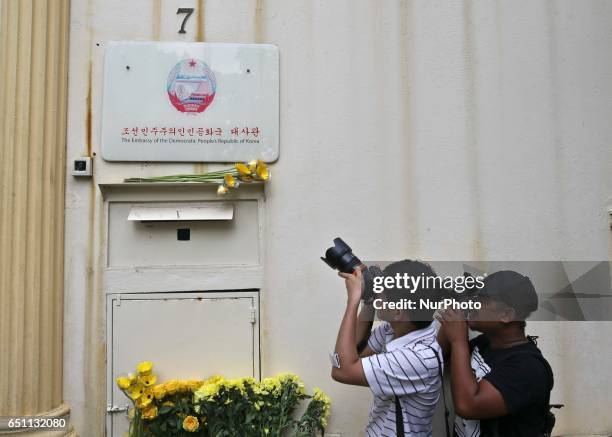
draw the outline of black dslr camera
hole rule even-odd
[[[377,266],[373,266],[367,267],[353,254],[352,249],[339,237],[334,239],[334,246],[327,249],[325,253],[325,257],[320,258],[333,269],[346,273],[352,273],[357,268],[362,268],[363,282],[362,299],[368,303],[374,300],[373,283],[375,277],[383,276],[383,271]]]

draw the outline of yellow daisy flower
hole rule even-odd
[[[128,395],[131,399],[136,400],[140,398],[144,393],[145,392],[145,388],[141,384],[137,384],[129,390]]]
[[[130,378],[126,377],[118,377],[116,380],[116,382],[120,389],[125,390],[127,390],[131,385],[131,383]]]
[[[157,380],[157,377],[153,374],[149,374],[151,375],[145,375],[138,378],[140,383],[142,383],[145,387],[149,387],[155,384]]]
[[[140,409],[142,409],[150,405],[153,401],[155,397],[154,398],[153,390],[151,389],[145,389],[141,396],[136,400],[136,406]]]
[[[151,405],[152,401],[152,399],[150,399],[144,396],[140,396],[136,401],[135,404],[138,409],[142,410]]]
[[[143,361],[137,365],[137,370],[139,374],[139,375],[143,376],[148,375],[151,373],[153,366],[152,362],[148,361]]]

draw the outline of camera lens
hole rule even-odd
[[[351,273],[361,262],[352,252],[351,248],[339,237],[334,239],[334,246],[327,249],[324,257],[320,258],[332,268],[347,273]]]

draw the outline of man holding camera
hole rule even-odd
[[[513,271],[500,271],[487,276],[483,287],[473,298],[482,304],[480,309],[469,313],[467,322],[464,313],[454,310],[446,310],[440,314],[441,326],[438,339],[444,350],[450,368],[452,393],[456,415],[455,426],[455,435],[461,437],[535,437],[550,436],[555,420],[549,409],[549,396],[554,382],[552,371],[532,338],[525,335],[525,320],[538,306],[537,294],[529,278]],[[468,341],[468,328],[483,333],[472,340]]]
[[[436,340],[436,331],[432,324],[433,310],[423,314],[401,309],[390,309],[378,310],[378,317],[385,322],[371,331],[375,311],[371,303],[365,303],[359,316],[358,309],[364,291],[363,266],[359,266],[351,273],[338,272],[345,279],[347,291],[347,305],[338,334],[331,377],[341,383],[370,387],[374,395],[374,401],[366,431],[367,436],[432,436],[432,418],[440,394],[442,369],[441,350]],[[393,276],[398,273],[416,276],[435,276],[433,270],[425,264],[415,261],[404,260],[389,265],[384,271],[384,275]],[[385,302],[397,302],[406,297],[405,291],[386,287],[380,296]],[[422,290],[414,290],[411,297],[418,298]]]

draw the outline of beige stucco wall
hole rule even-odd
[[[167,2],[159,0],[73,0],[71,15],[68,158],[99,153],[103,44],[110,40],[201,40],[213,42],[267,42],[279,45],[281,56],[281,154],[266,192],[265,293],[262,326],[262,374],[292,371],[329,392],[335,402],[329,431],[358,436],[366,420],[371,396],[367,389],[344,387],[330,380],[327,353],[332,348],[344,300],[342,284],[318,259],[333,237],[341,234],[366,259],[422,258],[444,260],[460,259],[599,260],[611,258],[612,241],[607,210],[612,202],[612,153],[610,149],[612,100],[612,61],[608,55],[612,42],[612,3],[605,1],[355,1],[213,0]],[[101,260],[105,233],[99,182],[130,176],[205,170],[202,164],[165,165],[109,164],[96,157],[94,180],[67,179],[66,217],[65,396],[72,408],[72,419],[81,435],[101,435],[104,424],[104,296]],[[553,401],[568,405],[559,415],[558,432],[566,434],[612,433],[608,367],[612,360],[611,323],[532,324],[558,376]],[[175,9],[194,6],[198,9],[184,36],[176,34],[181,20]]]

